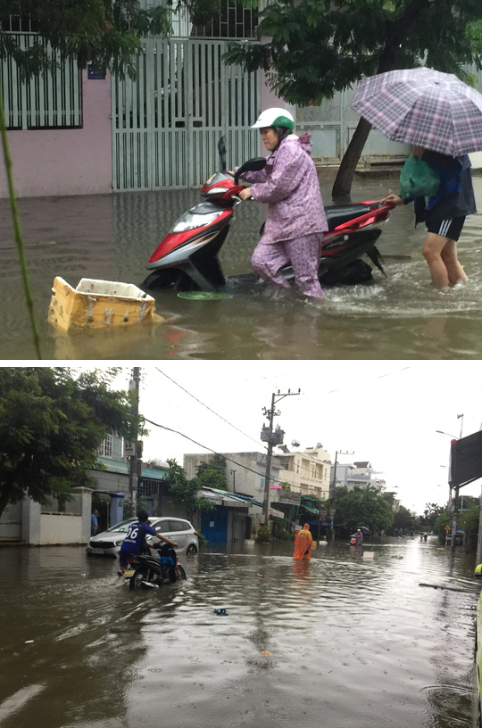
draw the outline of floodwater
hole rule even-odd
[[[198,190],[19,200],[19,205],[44,359],[206,359],[481,359],[481,266],[482,236],[481,213],[468,218],[459,244],[459,254],[470,281],[444,293],[433,289],[421,250],[425,233],[422,224],[415,230],[411,208],[397,208],[384,228],[378,246],[385,259],[386,279],[376,270],[374,284],[328,289],[324,302],[307,302],[296,292],[257,286],[251,290],[237,290],[232,300],[200,301],[179,299],[173,290],[155,292],[157,310],[166,322],[155,327],[67,335],[56,332],[46,321],[54,276],[59,275],[76,287],[81,277],[101,278],[141,284],[147,275],[144,265],[157,244],[182,212],[199,200]],[[10,225],[7,200],[0,200],[0,288],[2,292],[2,325],[0,333],[0,359],[35,359],[18,261]],[[250,272],[250,255],[258,240],[258,231],[265,215],[262,204],[245,203],[238,206],[236,218],[220,256],[226,276]],[[399,186],[396,178],[377,180],[355,179],[352,200],[380,199]],[[322,177],[322,198],[329,205],[332,180]],[[473,177],[479,206],[482,188],[481,176]]]
[[[0,575],[2,587],[2,638],[0,642],[0,724],[5,728],[129,728],[165,726],[172,728],[318,728],[322,725],[338,728],[473,728],[477,705],[473,659],[475,609],[480,586],[473,582],[474,558],[438,549],[436,541],[391,539],[359,550],[342,543],[318,549],[310,563],[292,561],[292,544],[258,545],[247,541],[232,552],[206,553],[185,561],[189,580],[156,590],[131,592],[115,577],[116,561],[86,557],[83,548],[48,547],[39,549],[1,548]],[[462,592],[423,587],[419,583],[446,584]],[[225,617],[213,613],[220,606],[228,610]]]

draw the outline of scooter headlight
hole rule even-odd
[[[172,230],[172,232],[178,233],[200,227],[206,227],[216,220],[220,213],[216,212],[207,214],[195,214],[188,212],[177,220]]]
[[[205,193],[206,195],[223,194],[227,192],[229,190],[225,187],[216,187],[209,190]]]

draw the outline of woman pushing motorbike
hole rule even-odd
[[[470,161],[468,155],[454,158],[413,145],[412,151],[413,157],[422,159],[438,175],[440,183],[436,194],[430,197],[419,196],[415,198],[409,197],[405,198],[392,194],[381,200],[381,204],[402,205],[414,201],[416,223],[425,222],[428,231],[422,251],[429,267],[432,283],[435,287],[445,288],[468,280],[465,272],[457,257],[457,243],[467,215],[476,214],[476,205],[472,182]]]
[[[329,230],[322,201],[315,165],[310,156],[311,147],[308,133],[298,137],[294,133],[294,119],[288,111],[278,108],[271,108],[262,112],[252,128],[260,129],[262,140],[269,154],[263,171],[243,173],[242,177],[252,184],[238,195],[242,200],[253,199],[268,204],[268,212],[263,234],[252,256],[251,262],[256,272],[266,281],[286,288],[291,286],[279,273],[280,269],[289,263],[293,266],[297,286],[304,295],[314,298],[323,298],[323,293],[318,277],[322,233]]]

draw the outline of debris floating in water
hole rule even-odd
[[[263,651],[259,654],[266,656],[273,656],[273,653],[270,652],[265,650],[266,651]]]
[[[188,291],[184,292],[180,292],[176,295],[180,298],[192,300],[225,300],[233,298],[233,294],[222,292]]]
[[[61,277],[55,277],[53,285],[48,320],[54,326],[63,331],[87,329],[105,329],[143,323],[160,323],[163,319],[155,313],[155,300],[134,284],[82,278],[75,289]]]

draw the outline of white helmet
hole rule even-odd
[[[278,126],[287,128],[293,130],[295,125],[293,116],[287,110],[280,108],[269,108],[261,113],[252,128],[262,128]]]

